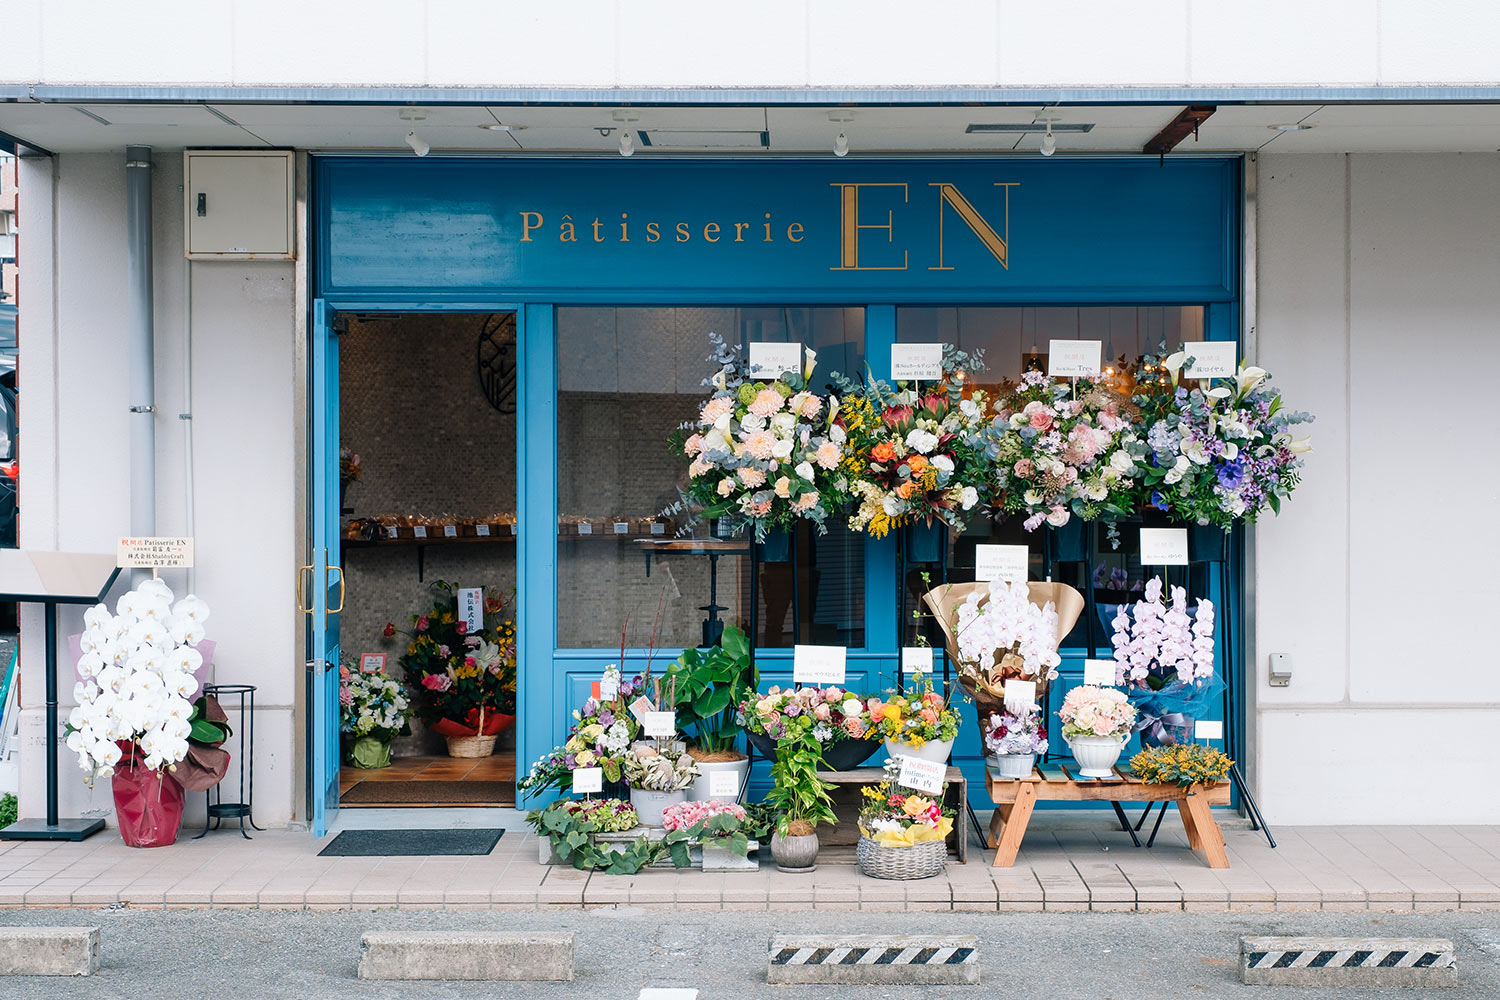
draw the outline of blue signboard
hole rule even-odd
[[[589,302],[735,300],[901,302],[1221,302],[1233,300],[1238,164],[1224,159],[1098,161],[1033,159],[848,161],[651,161],[645,157],[623,161],[321,159],[317,171],[318,293],[323,296],[502,296],[515,301]]]

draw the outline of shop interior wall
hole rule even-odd
[[[296,383],[294,265],[287,262],[198,262],[192,268],[197,592],[213,609],[206,629],[217,643],[214,680],[256,684],[255,820],[262,825],[284,825],[292,818],[294,786],[302,771],[294,755],[294,700],[301,676],[299,620],[291,605],[295,557],[294,387]],[[127,303],[124,156],[120,154],[73,154],[22,161],[20,186],[27,260],[20,292],[26,315],[20,326],[22,423],[21,547],[113,553],[117,536],[129,533],[128,363],[123,319]],[[157,531],[169,535],[185,532],[183,381],[184,279],[181,153],[156,152],[153,180],[155,278]],[[30,608],[23,617],[21,815],[45,813],[42,625],[40,612]],[[73,752],[60,750],[61,815],[113,815],[109,780],[84,788]],[[82,610],[62,613],[63,634],[82,631]],[[70,706],[72,685],[67,664],[60,669],[64,715]],[[188,796],[188,824],[202,819],[203,796]],[[181,594],[185,573],[167,570],[162,576]]]
[[[1259,362],[1273,372],[1290,402],[1317,415],[1304,484],[1280,516],[1256,529],[1256,792],[1270,820],[1285,823],[1500,823],[1500,801],[1477,782],[1500,719],[1500,679],[1484,626],[1500,599],[1500,538],[1493,529],[1500,475],[1493,461],[1493,396],[1486,384],[1500,363],[1500,156],[1492,154],[1358,154],[1262,157],[1259,164]],[[1268,687],[1266,657],[1273,652],[1291,656],[1294,678],[1287,688]]]

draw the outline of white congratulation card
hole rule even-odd
[[[1187,565],[1189,561],[1187,534],[1186,528],[1140,528],[1140,562],[1143,566],[1150,565]]]
[[[975,580],[982,582],[1001,580],[1011,583],[1026,583],[1029,570],[1029,547],[1022,545],[978,544],[975,548]]]
[[[806,645],[794,645],[793,679],[795,683],[822,685],[842,685],[845,681],[847,648],[840,646]]]
[[[748,373],[751,378],[768,381],[774,380],[785,372],[794,372],[800,375],[802,371],[802,345],[798,343],[779,343],[753,342],[749,345]]]
[[[1096,376],[1101,370],[1102,342],[1095,340],[1054,340],[1049,341],[1048,374],[1054,377]]]
[[[893,344],[891,350],[891,381],[936,380],[942,379],[942,343],[932,344]]]
[[[1196,379],[1221,378],[1233,378],[1237,374],[1238,346],[1237,341],[1213,341],[1209,342],[1183,342],[1181,349],[1191,361],[1185,364],[1181,377]]]

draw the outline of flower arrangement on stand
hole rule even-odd
[[[353,766],[366,769],[376,769],[389,766],[391,758],[391,742],[396,738],[410,733],[410,706],[401,683],[378,672],[363,672],[353,669],[346,664],[340,667],[340,732],[350,742],[344,758]]]
[[[1173,745],[1162,745],[1144,748],[1131,759],[1130,764],[1135,774],[1144,782],[1152,784],[1176,784],[1185,788],[1196,784],[1205,785],[1217,783],[1226,780],[1234,761],[1216,748],[1207,745],[1194,743],[1182,743]]]
[[[1185,588],[1172,587],[1170,607],[1162,602],[1163,580],[1154,576],[1145,586],[1144,599],[1132,605],[1120,605],[1113,621],[1112,643],[1115,651],[1117,683],[1129,691],[1139,714],[1136,726],[1144,745],[1191,743],[1196,720],[1208,711],[1225,685],[1215,675],[1215,610],[1212,602],[1199,599],[1195,609],[1189,610]]]
[[[1014,713],[1007,711],[990,715],[984,730],[984,744],[987,765],[998,778],[1017,779],[1030,777],[1033,771],[1036,755],[1048,751],[1049,742],[1043,730],[1039,706],[1034,704],[1028,709]]]
[[[948,760],[960,727],[960,717],[943,696],[934,691],[930,674],[922,674],[912,691],[891,693],[884,699],[872,697],[865,703],[872,722],[872,732],[884,740],[886,752],[892,757],[905,756],[942,763]]]
[[[962,532],[972,512],[987,506],[991,495],[986,436],[988,396],[979,390],[964,398],[965,368],[982,367],[977,356],[972,357],[946,345],[943,364],[944,377],[924,390],[917,384],[898,383],[896,387],[874,379],[860,385],[835,374],[835,382],[844,390],[838,420],[847,435],[850,455],[844,465],[846,491],[856,508],[849,518],[849,528],[881,538],[896,526],[941,522]]]
[[[87,609],[74,693],[77,705],[68,716],[66,744],[76,753],[88,780],[110,777],[122,837],[128,846],[153,847],[174,843],[182,821],[184,790],[172,773],[189,754],[191,737],[209,745],[222,741],[228,730],[203,718],[204,700],[193,701],[201,685],[196,675],[205,661],[197,648],[204,640],[209,607],[192,594],[177,601],[167,583],[151,578],[118,599],[113,616],[103,603]]]
[[[1029,372],[996,402],[996,416],[990,428],[990,452],[994,460],[998,504],[1004,511],[1024,515],[1024,528],[1030,532],[1045,523],[1061,528],[1075,515],[1085,521],[1104,520],[1112,523],[1131,512],[1138,476],[1144,472],[1136,454],[1142,450],[1136,438],[1131,404],[1097,379],[1053,380],[1038,372]]]
[[[1071,688],[1057,714],[1063,724],[1062,732],[1084,777],[1113,777],[1112,769],[1133,729],[1137,713],[1124,692],[1114,689],[1089,685]]]
[[[515,722],[516,694],[516,633],[514,623],[505,616],[505,601],[486,592],[482,612],[482,628],[472,632],[458,613],[456,587],[440,580],[434,584],[435,602],[430,612],[412,616],[407,653],[400,658],[417,715],[433,730],[446,738],[451,757],[482,757],[491,754],[499,734]],[[383,633],[390,639],[400,631],[390,622]]]
[[[844,431],[833,422],[834,408],[807,387],[815,364],[811,351],[804,371],[783,373],[772,381],[755,381],[746,376],[738,345],[729,346],[717,334],[709,334],[715,351],[710,357],[721,369],[704,383],[713,393],[701,408],[698,419],[680,429],[687,436],[673,443],[691,461],[682,502],[668,509],[667,514],[684,511],[728,521],[731,529],[750,524],[761,543],[769,530],[788,530],[805,519],[824,532],[827,515],[837,504],[834,485],[844,453]]]
[[[819,747],[822,765],[832,770],[846,770],[858,766],[879,748],[881,738],[876,732],[864,699],[839,687],[822,688],[809,686],[794,690],[772,686],[766,693],[749,696],[739,707],[748,739],[768,758],[775,758],[781,740],[800,737],[803,733]]]
[[[1304,454],[1311,449],[1307,438],[1293,438],[1293,427],[1313,420],[1309,413],[1286,410],[1265,369],[1241,366],[1234,378],[1207,380],[1209,387],[1188,388],[1180,383],[1187,355],[1180,351],[1159,361],[1165,375],[1142,383],[1135,400],[1142,410],[1145,502],[1151,507],[1191,525],[1214,525],[1226,530],[1238,521],[1253,523],[1266,507],[1279,514],[1281,503],[1298,486]],[[1147,356],[1148,366],[1158,360]]]
[[[953,830],[954,811],[943,805],[943,795],[931,796],[899,785],[899,765],[891,761],[885,766],[884,781],[862,789],[863,802],[858,821],[860,837],[856,850],[856,859],[861,871],[868,876],[887,879],[910,879],[930,877],[942,873],[946,858],[946,839]]]

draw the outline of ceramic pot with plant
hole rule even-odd
[[[1069,691],[1058,713],[1063,725],[1062,733],[1073,754],[1081,776],[1101,778],[1113,777],[1113,767],[1133,729],[1137,712],[1125,694],[1117,689],[1094,686],[1080,686]]]
[[[987,768],[995,777],[1005,779],[1023,779],[1031,776],[1037,754],[1047,752],[1049,743],[1041,728],[1040,707],[1034,705],[1019,714],[1008,711],[990,715],[984,733]]]
[[[818,770],[822,762],[822,744],[814,734],[815,722],[813,717],[804,714],[792,718],[786,726],[784,735],[777,741],[775,758],[771,770],[773,785],[766,800],[777,812],[777,822],[771,841],[772,855],[779,870],[791,872],[808,872],[815,868],[819,845],[816,830],[818,824],[834,825],[837,821],[829,791],[833,787],[819,777]]]
[[[743,728],[737,720],[740,702],[754,693],[758,679],[745,633],[737,627],[725,628],[718,645],[707,651],[688,648],[666,672],[664,687],[673,692],[677,726],[691,737],[687,751],[697,765],[701,775],[688,790],[688,800],[738,799],[744,791],[749,764],[748,757],[737,745]]]
[[[669,806],[687,801],[687,790],[699,776],[698,768],[691,756],[674,747],[659,750],[650,744],[637,744],[622,756],[621,773],[630,790],[630,799],[642,826],[657,827],[663,826],[663,812]]]
[[[866,704],[876,734],[884,739],[886,752],[892,757],[906,756],[939,763],[947,763],[959,729],[960,717],[942,695],[933,690],[930,674],[920,674],[912,690],[890,694],[885,699],[871,698]]]

